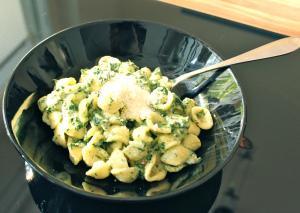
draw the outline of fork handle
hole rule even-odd
[[[209,66],[184,74],[180,76],[175,79],[174,86],[180,82],[196,75],[206,72],[215,70],[224,67],[228,67],[228,66],[241,63],[269,58],[287,54],[296,50],[300,48],[300,37],[285,37],[287,38],[280,39],[269,43],[249,51],[221,62],[213,65]]]

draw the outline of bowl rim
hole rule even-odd
[[[129,197],[123,198],[97,194],[85,191],[73,186],[69,185],[49,174],[35,163],[26,153],[19,144],[16,139],[8,122],[6,111],[6,107],[8,100],[8,91],[11,85],[12,80],[17,70],[21,65],[32,53],[37,47],[51,39],[58,36],[63,33],[69,31],[80,28],[99,24],[100,23],[117,23],[128,22],[144,24],[151,24],[169,29],[188,36],[200,42],[211,51],[217,54],[218,58],[223,60],[223,56],[216,51],[211,45],[200,38],[190,33],[176,27],[161,23],[147,20],[127,19],[99,19],[92,21],[86,22],[63,29],[47,37],[36,44],[25,54],[15,67],[5,86],[2,101],[2,112],[4,125],[8,136],[10,140],[14,145],[15,148],[25,161],[40,175],[48,181],[55,185],[59,186],[66,190],[92,199],[110,202],[124,202],[124,201],[132,203],[139,202],[145,202],[166,199],[173,197],[192,190],[193,189],[198,187],[207,181],[225,167],[239,147],[239,142],[235,144],[230,153],[224,161],[210,172],[195,182],[187,186],[170,191],[159,195],[138,197]],[[234,81],[237,85],[241,93],[241,103],[243,106],[243,110],[241,114],[240,129],[237,137],[238,142],[242,136],[243,135],[246,123],[246,105],[243,91],[238,81],[231,68],[227,68],[232,76]]]

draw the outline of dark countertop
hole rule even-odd
[[[234,212],[296,212],[298,208],[300,180],[299,161],[300,137],[299,133],[300,121],[299,111],[300,107],[300,84],[298,83],[300,75],[300,50],[290,55],[258,62],[234,66],[233,70],[241,84],[247,102],[247,124],[245,134],[253,143],[253,150],[239,150],[223,171],[223,176],[220,191],[211,212],[223,212],[221,206],[229,208]],[[159,22],[179,28],[200,38],[208,43],[225,58],[228,58],[283,36],[248,27],[209,16],[153,1],[142,1],[138,0],[122,1],[113,0],[108,2],[92,0],[88,1],[54,1],[42,1],[43,7],[41,19],[41,33],[35,37],[35,41],[29,40],[23,43],[20,47],[5,64],[0,67],[0,87],[2,88],[15,65],[29,48],[38,40],[63,28],[97,19],[118,18],[126,18],[148,20]],[[25,176],[24,162],[7,138],[1,119],[0,134],[0,164],[1,168],[0,183],[0,212],[39,212],[29,192]],[[198,212],[187,206],[187,212]]]

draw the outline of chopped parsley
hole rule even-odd
[[[72,148],[77,147],[81,147],[85,146],[87,142],[83,140],[77,139],[72,139],[74,140],[70,143],[69,144],[70,147]]]
[[[163,87],[159,87],[162,88],[159,90],[163,93],[161,94],[168,95],[168,91],[167,88]]]
[[[87,93],[88,89],[86,86],[79,86],[77,91],[80,92]]]
[[[91,117],[91,121],[94,125],[99,127],[100,126],[104,129],[108,129],[108,128],[110,125],[109,119],[103,116],[102,113],[98,111],[98,112],[96,111],[95,113],[95,110]]]
[[[152,157],[152,153],[150,152],[149,152],[146,157],[145,159],[148,161],[150,161]]]
[[[76,104],[72,102],[69,106],[68,109],[71,111],[78,111],[78,105],[76,105]]]
[[[120,63],[110,63],[110,69],[113,71],[117,71],[119,69],[120,65]]]
[[[152,91],[158,87],[159,85],[159,83],[155,81],[149,81],[148,86],[150,89],[150,91]]]
[[[76,128],[74,129],[77,130],[81,129],[85,126],[84,123],[82,123],[78,117],[72,117],[71,120],[72,125]]]
[[[144,179],[144,177],[145,165],[141,162],[135,162],[134,165],[138,170],[138,175],[140,179]]]
[[[94,144],[93,145],[93,146],[101,148],[105,150],[107,150],[109,145],[112,144],[103,140],[100,140],[100,141]]]
[[[166,117],[167,122],[169,126],[171,129],[182,128],[188,128],[189,124],[189,118],[184,116],[178,116],[180,115],[176,116],[174,115],[171,117]]]
[[[101,117],[96,113],[92,116],[92,120],[91,120],[94,125],[99,126],[100,126],[101,122]]]
[[[203,118],[205,116],[205,112],[206,111],[203,110],[199,111],[196,115],[198,116],[196,117]]]
[[[50,107],[46,107],[45,112],[50,113],[54,111],[54,109],[55,111],[54,106]]]
[[[172,104],[171,111],[172,113],[177,114],[185,114],[184,105],[180,99],[176,94],[172,94],[174,95],[174,100]]]
[[[160,143],[156,140],[152,141],[149,145],[148,150],[149,150],[147,156],[146,155],[146,160],[149,161],[151,160],[153,154],[163,155],[162,154],[164,153],[165,149],[164,143]]]

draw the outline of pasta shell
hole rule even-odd
[[[201,142],[200,140],[196,135],[192,134],[188,134],[184,139],[182,144],[187,148],[193,151],[194,151],[200,148],[201,146]]]
[[[133,130],[132,135],[133,139],[136,141],[140,141],[144,142],[149,143],[152,141],[153,141],[153,139],[150,135],[149,132],[150,134],[150,128],[146,126],[141,126]]]
[[[164,145],[164,149],[167,150],[174,146],[178,145],[180,144],[180,140],[174,136],[170,134],[161,134],[160,136],[159,134],[157,138],[158,142],[165,144]]]
[[[150,162],[147,163],[145,167],[145,173],[144,175],[146,180],[150,182],[157,181],[161,180],[165,178],[167,173],[163,168],[160,163],[159,157],[155,154],[156,155],[153,155],[150,161]]]
[[[153,131],[159,133],[164,133],[166,134],[171,133],[171,128],[168,126],[167,125],[165,119],[156,112],[153,112],[149,113],[147,120],[146,118],[146,123],[149,128]]]
[[[193,107],[191,111],[192,120],[202,129],[206,129],[205,130],[212,128],[213,124],[213,120],[211,114],[207,108],[196,106],[197,107]]]
[[[129,160],[137,161],[142,159],[143,158],[147,155],[147,151],[146,151],[143,143],[138,141],[131,141],[127,147],[123,149],[123,151],[126,156]]]
[[[119,181],[126,183],[131,183],[137,179],[138,175],[138,169],[135,167],[130,167],[126,168],[115,168],[111,170],[111,174],[115,176]]]
[[[122,168],[128,168],[128,163],[126,158],[124,154],[121,150],[120,150],[117,149],[112,152],[108,162],[109,162],[109,163],[113,169]]]
[[[90,176],[96,179],[103,179],[107,178],[110,174],[110,169],[111,169],[109,164],[104,162],[105,161],[100,160],[95,162],[94,162],[91,169],[89,169],[86,173],[87,176]]]
[[[173,166],[177,166],[181,165],[188,159],[192,152],[188,149],[181,145],[178,145],[169,149],[162,155],[161,160],[163,163],[168,164]]]
[[[189,124],[188,133],[194,134],[194,135],[198,136],[199,135],[201,130],[200,129],[194,122],[190,121]]]

